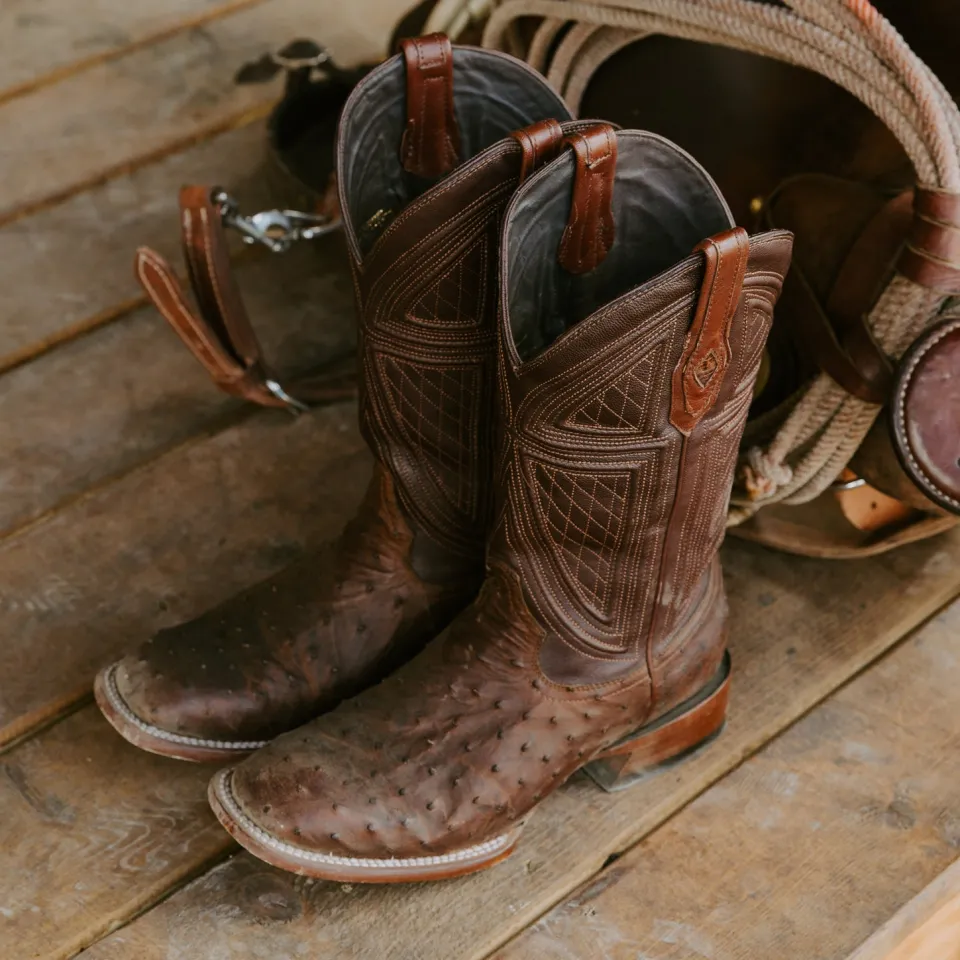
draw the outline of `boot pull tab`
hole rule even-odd
[[[559,246],[558,261],[570,274],[581,274],[592,271],[606,258],[614,242],[615,230],[612,203],[616,169],[617,149],[616,133],[611,125],[599,124],[584,131],[569,135],[564,142],[573,148],[576,160],[570,215]]]
[[[692,323],[686,338],[683,353],[673,373],[670,422],[684,435],[689,435],[700,420],[715,404],[731,358],[729,332],[739,306],[749,252],[749,240],[745,230],[739,227],[718,234],[698,244],[694,251],[705,255],[705,271]]]
[[[510,136],[518,142],[522,150],[521,167],[519,180],[521,184],[542,165],[556,157],[563,143],[564,135],[560,123],[554,119],[545,119],[513,132]]]
[[[406,92],[407,120],[400,147],[402,165],[409,173],[426,178],[437,178],[451,171],[459,161],[460,135],[454,110],[453,69],[453,50],[449,39],[445,34],[437,33],[418,38],[402,40],[400,44],[406,68]]]

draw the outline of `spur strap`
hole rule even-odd
[[[284,386],[264,359],[262,348],[251,323],[231,269],[224,225],[224,207],[218,191],[199,186],[186,186],[179,193],[183,252],[197,308],[192,308],[169,262],[147,246],[136,250],[135,273],[146,294],[223,392],[264,406],[282,407],[298,413],[317,405],[355,396],[357,389],[355,374],[340,371],[303,378]]]

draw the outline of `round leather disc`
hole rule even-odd
[[[923,334],[903,357],[897,374],[890,411],[891,429],[894,447],[906,472],[930,499],[952,513],[960,514],[960,318],[951,318],[941,322]]]

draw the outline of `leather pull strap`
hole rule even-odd
[[[263,360],[260,346],[232,275],[226,241],[219,211],[210,198],[211,192],[207,187],[184,187],[180,194],[183,249],[190,281],[199,309],[199,315],[190,306],[172,268],[159,254],[148,248],[138,248],[135,260],[135,273],[147,296],[206,370],[219,388],[229,394],[269,407],[284,407],[297,412],[307,409],[308,405],[356,395],[356,384],[353,375],[339,370],[332,376],[326,374],[299,383],[294,396],[283,389],[270,373]]]
[[[554,119],[547,119],[532,124],[520,130],[514,131],[510,136],[519,143],[522,153],[519,183],[522,183],[541,166],[556,157],[563,143],[564,134],[560,123]]]
[[[572,134],[564,141],[573,148],[576,161],[570,215],[559,246],[558,261],[571,274],[582,274],[592,271],[606,258],[615,240],[615,225],[613,211],[613,193],[615,181],[617,150],[616,134],[613,127],[607,124],[599,124],[582,132]]]
[[[749,252],[749,240],[745,230],[738,227],[719,234],[704,241],[694,249],[705,255],[705,269],[699,297],[681,358],[673,372],[670,422],[684,435],[689,435],[700,420],[715,404],[731,359],[729,332],[740,303]]]
[[[135,252],[135,274],[146,294],[160,313],[170,324],[217,384],[228,393],[238,393],[233,384],[244,375],[233,353],[225,347],[220,337],[195,315],[174,272],[166,260],[150,248],[142,247]]]
[[[917,187],[914,194],[914,220],[910,236],[897,264],[897,270],[912,281],[927,288],[948,294],[960,294],[960,195]]]
[[[181,232],[182,247],[191,283],[203,318],[228,351],[245,370],[257,367],[261,364],[262,351],[249,319],[231,270],[227,242],[219,211],[211,199],[211,190],[202,186],[184,186],[180,192]]]
[[[426,178],[437,178],[451,171],[459,161],[461,147],[459,130],[454,110],[453,51],[450,40],[443,34],[437,33],[414,39],[404,39],[400,45],[406,68],[406,93],[407,121],[400,147],[402,166],[410,173]]]

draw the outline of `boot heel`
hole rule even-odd
[[[729,693],[731,667],[729,653],[725,653],[721,664],[713,679],[697,694],[655,721],[621,740],[582,769],[599,786],[610,793],[635,785],[699,751],[719,735],[724,725]]]

